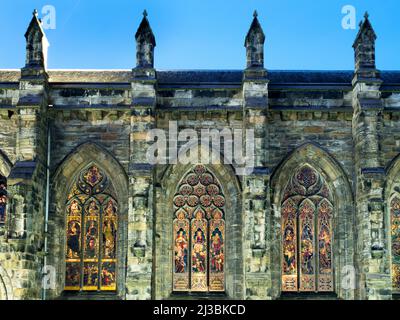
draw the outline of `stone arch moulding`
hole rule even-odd
[[[13,300],[13,289],[11,280],[7,273],[7,272],[0,264],[0,300]]]
[[[62,293],[64,288],[65,274],[65,264],[64,260],[65,254],[66,205],[68,192],[72,186],[80,172],[87,167],[94,164],[104,171],[109,178],[117,196],[119,225],[117,237],[117,296],[122,299],[125,295],[126,260],[127,254],[128,232],[128,178],[124,169],[115,157],[98,144],[88,142],[79,146],[75,149],[64,159],[55,172],[51,179],[52,183],[51,189],[50,200],[51,207],[49,215],[49,250],[50,254],[48,264],[54,266],[57,271],[57,283],[56,290],[49,295],[58,298]]]
[[[390,195],[390,194],[393,190],[392,191],[393,188],[396,183],[396,179],[398,179],[400,175],[400,154],[399,154],[390,162],[386,169],[386,181],[385,186],[384,193],[386,200]]]
[[[159,173],[156,177],[156,190],[154,246],[155,267],[153,299],[170,299],[173,292],[172,286],[173,282],[172,277],[173,272],[172,268],[173,256],[172,244],[173,238],[173,225],[172,223],[174,214],[173,199],[177,190],[178,185],[188,172],[196,166],[194,164],[181,164],[157,167]],[[205,167],[217,178],[221,185],[226,202],[225,209],[226,219],[226,268],[225,272],[226,286],[226,294],[229,298],[236,299],[244,299],[244,290],[243,286],[244,280],[243,252],[243,236],[242,232],[243,220],[242,214],[241,191],[240,185],[234,170],[230,165],[218,164],[204,164]]]
[[[13,166],[6,155],[0,150],[0,175],[2,175],[7,178],[10,174],[12,166]]]
[[[350,267],[356,269],[354,258],[354,232],[353,228],[354,224],[354,199],[351,186],[346,174],[338,162],[326,151],[321,148],[317,145],[311,143],[307,143],[294,150],[277,168],[273,173],[271,177],[271,201],[272,207],[271,240],[271,261],[278,261],[271,265],[272,289],[272,295],[276,298],[280,296],[281,292],[281,249],[282,245],[281,234],[281,200],[287,183],[295,171],[304,165],[308,165],[314,168],[325,180],[331,188],[333,194],[335,211],[333,220],[334,240],[334,249],[333,260],[335,288],[335,292],[339,298],[348,299],[354,299],[355,295],[355,289],[346,289],[341,286],[341,279],[342,269]]]

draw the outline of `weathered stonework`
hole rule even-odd
[[[154,67],[155,39],[146,14],[136,34],[137,63],[133,70],[113,71],[64,71],[47,69],[46,62],[48,44],[36,12],[27,30],[27,56],[25,66],[20,70],[0,70],[0,174],[7,178],[7,219],[5,225],[0,225],[0,299],[172,299],[192,296],[175,295],[172,284],[173,240],[172,228],[173,200],[180,182],[193,166],[185,164],[149,164],[146,153],[151,143],[147,141],[147,132],[152,129],[168,130],[172,121],[176,123],[178,130],[193,129],[200,134],[203,129],[253,129],[255,141],[255,170],[248,176],[239,176],[233,166],[224,164],[206,165],[221,184],[225,198],[226,230],[225,293],[214,298],[251,299],[278,299],[287,297],[281,291],[282,223],[282,197],[288,181],[296,170],[305,165],[313,166],[332,189],[334,206],[333,233],[334,294],[324,297],[344,299],[393,299],[392,289],[390,200],[400,187],[400,72],[378,72],[375,63],[375,35],[367,15],[355,42],[355,71],[266,71],[264,64],[264,34],[256,13],[245,42],[247,62],[245,71],[157,71]],[[68,294],[64,292],[66,232],[66,197],[80,171],[94,163],[109,176],[118,201],[117,292]],[[43,270],[50,266],[55,270],[55,286],[42,287]],[[344,287],[349,266],[355,270],[355,287]],[[199,147],[196,151],[200,155],[206,151]]]

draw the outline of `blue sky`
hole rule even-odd
[[[342,6],[349,5],[355,6],[358,24],[367,9],[378,37],[377,48],[377,66],[383,70],[400,70],[400,20],[398,16],[400,1],[396,0],[278,0],[95,0],[0,0],[0,68],[19,68],[24,64],[25,50],[24,35],[34,8],[40,10],[47,4],[56,8],[56,29],[46,31],[51,46],[49,50],[49,68],[76,69],[129,69],[135,66],[135,48],[134,35],[142,17],[142,12],[146,7],[157,42],[155,64],[158,69],[244,69],[245,62],[244,38],[250,25],[254,9],[258,10],[260,20],[266,35],[265,56],[267,69],[312,69],[316,70],[343,69],[353,69],[353,53],[352,46],[357,30],[346,30],[342,28]]]

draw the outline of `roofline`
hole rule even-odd
[[[347,69],[325,69],[327,70],[319,69],[267,69],[267,72],[271,72],[292,73],[296,72],[313,73],[336,73],[340,72],[347,73],[354,73],[354,70]],[[244,72],[246,69],[156,69],[157,72]],[[66,69],[68,68],[62,69],[47,69],[47,72],[131,72],[133,69]],[[20,72],[22,69],[14,68],[8,68],[4,69],[0,69],[0,72]],[[380,69],[379,72],[395,72],[400,73],[400,70]]]

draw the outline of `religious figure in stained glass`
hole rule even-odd
[[[332,220],[333,216],[333,201],[332,194],[323,176],[310,166],[306,165],[295,172],[285,188],[281,206],[282,206],[282,292],[334,292],[332,244],[333,240]]]
[[[97,166],[92,165],[80,173],[67,198],[66,260],[65,291],[116,291],[116,286],[117,227],[118,229],[117,204],[113,189],[106,175]]]
[[[187,259],[188,251],[188,242],[186,232],[181,228],[178,232],[178,234],[175,241],[175,273],[183,273],[187,272],[188,263]]]
[[[98,240],[97,236],[98,230],[97,231],[96,221],[92,220],[89,220],[88,223],[89,223],[86,234],[86,257],[91,258],[96,258],[97,252],[97,248]]]
[[[297,249],[296,228],[296,219],[295,215],[296,213],[293,209],[293,207],[288,205],[290,203],[288,202],[282,211],[283,227],[283,243],[282,247],[283,255],[283,272],[286,276],[286,280],[290,279],[290,275],[295,275],[297,271],[297,254],[296,247]]]
[[[80,225],[78,221],[77,221],[71,220],[68,225],[67,238],[67,242],[68,258],[79,258],[80,256]]]
[[[115,258],[115,248],[116,232],[115,227],[113,221],[105,221],[104,224],[103,233],[104,253],[104,257],[109,258]]]
[[[0,174],[0,225],[1,225],[5,224],[6,220],[6,214],[7,196],[7,186],[6,179],[2,176]]]
[[[223,272],[224,270],[224,262],[223,243],[223,239],[222,232],[217,228],[212,232],[211,237],[211,270],[214,272]]]
[[[225,277],[224,272],[225,252],[225,229],[224,212],[225,200],[220,184],[213,174],[203,165],[198,165],[186,175],[179,185],[177,193],[174,198],[175,218],[173,225],[174,240],[173,283],[174,291],[197,292],[225,292]]]
[[[115,285],[116,281],[115,276],[116,272],[115,271],[115,263],[105,263],[103,264],[102,273],[102,288],[111,288]]]
[[[195,237],[194,235],[193,243],[194,241],[193,250],[193,260],[192,264],[193,268],[193,272],[201,273],[205,272],[206,268],[205,263],[207,252],[205,245],[205,238],[204,233],[201,229],[197,229]]]

